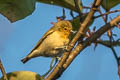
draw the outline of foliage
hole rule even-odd
[[[101,0],[97,0],[94,1],[92,6],[91,7],[87,7],[83,5],[81,0],[44,0],[38,0],[36,1],[42,3],[46,4],[55,5],[66,8],[70,9],[70,10],[75,12],[79,15],[72,18],[74,19],[70,20],[73,26],[73,30],[77,31],[77,32],[73,37],[73,38],[68,47],[68,49],[65,53],[60,61],[51,73],[50,75],[49,73],[46,80],[56,79],[60,77],[65,70],[71,63],[74,59],[81,51],[92,43],[94,43],[95,47],[99,44],[106,46],[112,50],[117,62],[119,67],[119,59],[116,55],[116,53],[113,47],[116,46],[120,46],[119,37],[118,40],[114,40],[111,27],[112,28],[114,28],[116,25],[119,29],[120,16],[117,17],[107,23],[107,16],[112,12],[107,12],[112,8],[116,6],[116,5],[120,3],[120,1],[119,0],[115,1],[111,0],[104,0],[102,3]],[[1,0],[0,3],[0,13],[5,16],[12,22],[14,22],[23,19],[29,15],[35,10],[35,6],[36,0]],[[36,73],[28,71],[15,71],[17,72],[12,72],[7,74],[9,80],[42,80],[42,76],[41,78],[40,75]],[[105,23],[103,26],[101,26],[97,31],[94,27],[93,31],[90,30],[90,27],[93,23],[96,18],[100,18],[99,17],[102,17]],[[100,39],[100,37],[106,32],[110,33],[108,35],[109,40]],[[100,8],[99,10],[99,6],[102,6],[106,11],[106,13],[102,14]],[[99,14],[97,17],[95,16],[94,15],[95,12],[99,12],[100,16]],[[90,11],[86,13],[82,10],[87,9]],[[75,4],[75,1],[77,1],[78,4]],[[120,76],[120,71],[118,71],[119,73]],[[0,79],[3,80],[3,78]],[[113,13],[115,12],[114,10]],[[71,16],[73,15],[72,13]],[[98,3],[96,2],[98,1]]]
[[[8,80],[43,80],[41,79],[40,79],[40,75],[34,72],[26,71],[17,71],[15,72],[11,72],[7,74],[8,78]],[[0,79],[1,80],[3,80],[3,78]]]
[[[9,0],[1,0],[0,3],[0,13],[7,17],[11,22],[16,22],[14,21],[20,20],[26,17],[31,14],[32,14],[33,10],[34,12],[36,0],[22,0],[16,1],[18,0],[11,0],[13,1]],[[74,0],[61,0],[63,1],[55,0],[38,0],[38,2],[47,4],[60,6],[66,8],[67,8],[76,12],[78,12],[75,7]],[[115,1],[111,0],[104,0],[102,3],[103,8],[107,10],[111,9],[112,8],[118,4],[120,3],[120,2],[119,0]],[[80,2],[79,2],[80,4],[82,3]],[[80,5],[81,7],[83,6],[81,5]]]
[[[31,14],[33,13],[31,12],[33,12],[35,8],[35,4],[36,0],[0,0],[0,13],[4,15],[6,17],[12,22],[15,22],[16,21],[24,18]]]
[[[102,6],[105,10],[109,10],[114,7],[120,3],[120,0],[115,0],[117,1],[111,0],[103,0],[102,5]]]

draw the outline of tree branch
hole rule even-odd
[[[94,18],[96,18],[106,15],[117,12],[120,12],[119,8],[118,10],[110,11],[107,12],[103,14],[97,15],[99,16],[94,16]]]
[[[90,37],[87,39],[86,39],[84,43],[79,43],[76,47],[70,54],[68,58],[64,64],[63,67],[60,72],[59,75],[55,76],[57,77],[61,75],[71,63],[75,58],[82,50],[88,46],[93,42],[94,42],[103,34],[107,31],[117,25],[115,24],[119,22],[120,22],[120,16],[117,16],[117,17],[105,25],[103,26]]]
[[[113,42],[109,41],[96,41],[96,42],[101,44],[107,47],[109,47],[112,51],[117,63],[118,66],[119,64],[119,62],[117,54],[114,48],[114,46],[120,46],[120,42],[118,41],[111,41]]]
[[[117,64],[117,66],[119,66],[119,62],[117,54],[114,48],[114,47],[111,46],[111,49],[116,60]]]
[[[120,46],[120,41],[114,41],[111,43],[110,41],[106,40],[99,40],[95,41],[95,42],[103,45],[110,48],[110,46],[114,47],[115,46]]]
[[[77,10],[79,14],[80,22],[82,21],[81,17],[82,19],[82,12],[81,12],[82,10],[83,9],[79,7],[83,5],[79,4],[82,2],[79,0],[74,0],[75,6],[75,7]]]
[[[65,63],[67,58],[68,58],[69,54],[69,53],[72,49],[77,41],[83,34],[87,32],[86,28],[89,28],[87,26],[90,22],[96,10],[99,6],[102,0],[95,0],[91,9],[89,13],[88,14],[88,15],[84,21],[83,24],[82,23],[77,33],[71,42],[68,47],[68,52],[65,52],[60,61],[55,68],[46,79],[47,80],[54,80],[58,78],[59,77],[55,77],[59,75],[60,72],[61,74],[60,70],[64,67],[62,67],[64,63]]]
[[[1,59],[0,61],[0,67],[3,77],[4,80],[8,80],[7,76],[5,72],[5,70],[2,64]]]

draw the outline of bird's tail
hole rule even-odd
[[[23,59],[20,61],[24,64],[30,59],[27,57]]]

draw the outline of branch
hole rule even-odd
[[[91,9],[91,7],[85,6],[82,7],[86,9]]]
[[[119,8],[118,10],[110,11],[107,12],[103,14],[97,15],[99,16],[94,16],[94,18],[96,18],[106,15],[117,12],[120,12]]]
[[[120,46],[120,42],[118,41],[111,41],[113,42],[109,41],[96,41],[96,42],[101,44],[107,47],[109,47],[112,51],[117,63],[118,66],[119,64],[119,62],[117,54],[114,48],[114,46]]]
[[[1,59],[0,61],[0,68],[3,76],[3,80],[8,80],[7,76],[5,72],[5,70],[2,64]]]
[[[70,49],[71,50],[78,39],[84,35],[87,31],[87,28],[88,30],[89,26],[87,26],[90,22],[95,12],[99,6],[102,0],[95,0],[93,5],[92,6],[91,10],[90,11],[85,19],[81,25],[77,33],[69,45]]]
[[[117,66],[119,66],[119,62],[117,54],[114,48],[114,47],[111,46],[111,49],[116,60],[117,64]]]
[[[109,47],[112,51],[117,63],[118,66],[119,64],[119,62],[117,54],[113,46],[112,45],[112,44],[114,40],[114,38],[113,38],[111,29],[110,29],[107,31],[108,35],[110,41],[108,42],[110,42]],[[98,10],[100,14],[101,14],[103,19],[106,24],[108,19],[108,14],[112,12],[113,13],[117,12],[115,11],[120,11],[120,10],[111,11],[111,12],[108,10],[106,10],[107,12],[104,18],[104,14],[103,16],[102,13],[100,9]],[[108,48],[108,45],[107,46]]]
[[[99,40],[95,41],[95,42],[103,45],[110,48],[112,45],[112,47],[116,46],[120,46],[120,41],[113,41],[111,42],[107,40]]]
[[[63,66],[63,70],[62,68],[59,74],[60,75],[61,75],[71,63],[75,58],[82,50],[88,46],[93,42],[94,42],[103,34],[107,31],[117,25],[115,24],[119,22],[120,22],[120,16],[117,16],[117,17],[105,25],[103,26],[90,37],[87,39],[86,39],[84,43],[79,43],[76,47],[70,54],[68,58],[64,64]]]
[[[81,13],[82,9],[81,6],[83,5],[79,4],[82,2],[79,0],[74,0],[75,6],[75,7],[77,10],[79,14],[80,22],[82,21],[81,17],[82,19],[82,11]]]
[[[69,54],[69,53],[72,49],[79,38],[85,33],[86,33],[85,29],[86,31],[86,28],[89,28],[87,26],[90,22],[96,10],[99,6],[102,0],[95,0],[93,5],[88,15],[84,21],[83,24],[82,23],[77,33],[71,42],[68,47],[68,52],[65,52],[60,61],[55,68],[50,74],[51,75],[47,75],[49,76],[45,79],[48,80],[54,80],[58,78],[59,77],[55,77],[60,74],[58,73],[62,73],[59,71],[64,67],[62,67],[64,63],[65,63],[67,58],[68,58]]]
[[[103,13],[102,12],[99,7],[98,11],[100,14],[100,15],[103,15],[101,17],[102,17],[105,23],[107,22],[107,16],[105,19],[104,15],[101,14]]]

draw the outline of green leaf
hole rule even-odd
[[[114,7],[120,3],[120,0],[103,0],[102,3],[102,7],[107,11]]]
[[[6,17],[12,22],[14,22],[18,20],[22,19],[29,15],[33,12],[35,8],[35,4],[36,0],[0,0],[0,13]]]
[[[74,0],[37,0],[38,2],[47,4],[60,6],[66,8],[70,9],[71,10],[78,12],[75,7]],[[82,8],[81,2],[80,0],[79,4],[81,4],[79,6],[81,10],[82,10],[81,6]]]
[[[80,25],[80,19],[78,15],[77,17],[70,21],[72,24],[74,32],[75,31],[77,31],[79,29]]]
[[[77,17],[76,17],[70,21],[72,24],[74,32],[75,31],[77,31],[79,29],[80,25],[80,19],[78,15]],[[90,23],[86,26],[91,26],[93,24],[94,20],[95,19],[91,19]],[[84,15],[83,14],[81,18],[84,20],[86,18],[87,14]]]
[[[7,74],[8,80],[42,80],[40,77],[40,75],[34,72],[28,71],[17,71],[15,72],[11,72]],[[2,78],[0,80],[3,80],[3,76]]]
[[[78,31],[80,27],[80,18],[81,17],[77,16],[73,19],[69,21],[72,23],[73,31]],[[95,19],[91,19],[90,23],[86,26],[91,26],[93,24],[94,20]],[[86,18],[87,14],[84,15],[83,14],[81,18],[84,20]],[[71,40],[75,35],[76,34],[71,34],[71,38],[70,36]],[[85,31],[88,31],[89,28],[86,28]]]

